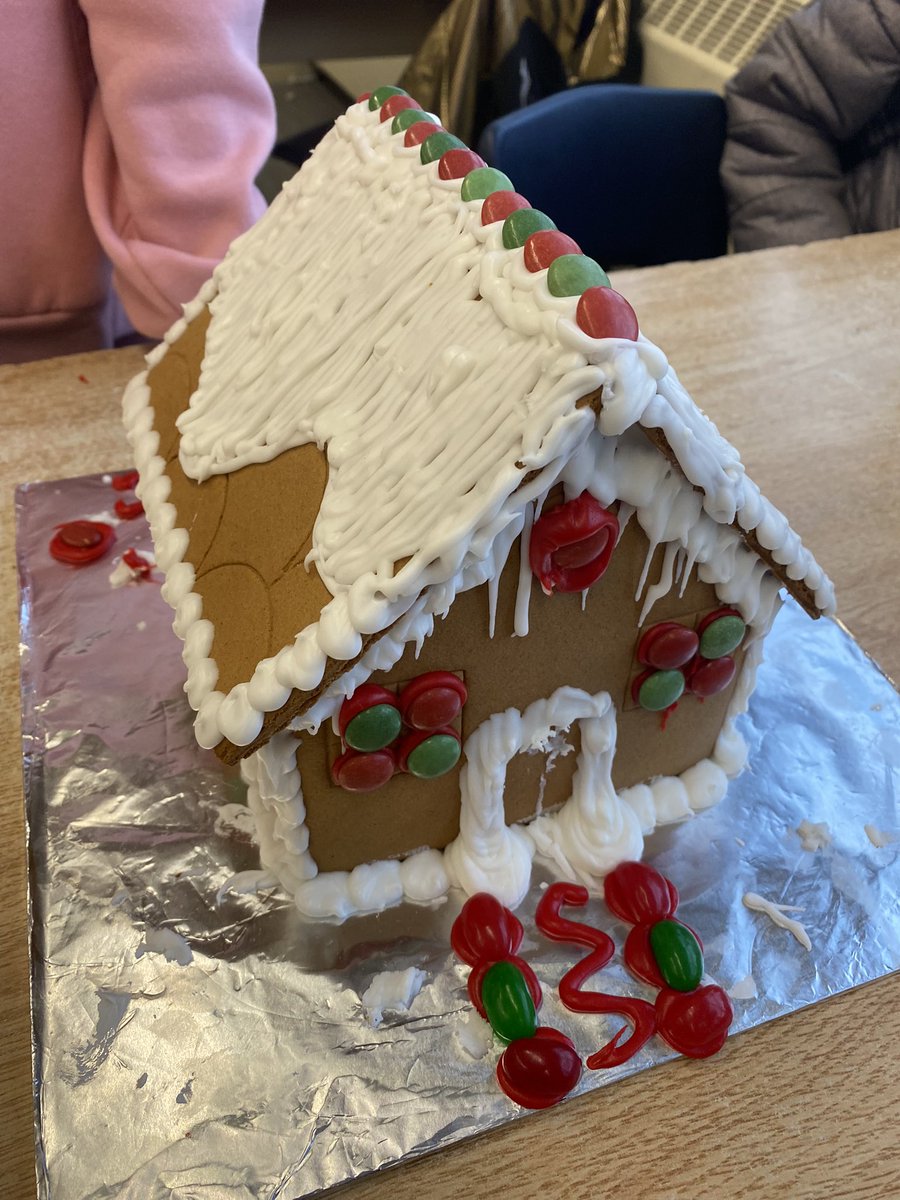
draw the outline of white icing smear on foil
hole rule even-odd
[[[806,580],[824,611],[834,605],[830,584],[784,520],[746,477],[737,454],[690,399],[653,343],[590,339],[574,324],[575,299],[550,296],[545,273],[526,271],[521,250],[502,250],[499,224],[481,226],[481,202],[462,202],[457,181],[444,181],[363,105],[353,105],[255,228],[236,242],[210,282],[147,361],[151,368],[208,303],[213,313],[199,387],[180,420],[182,464],[198,478],[273,458],[288,447],[314,441],[329,454],[329,478],[309,558],[333,596],[318,620],[226,696],[216,690],[217,672],[191,565],[183,561],[189,538],[178,525],[153,425],[145,371],[128,386],[123,409],[141,478],[138,492],[147,510],[188,667],[188,692],[201,745],[248,744],[259,734],[264,714],[280,707],[293,690],[314,691],[329,659],[348,660],[359,654],[364,636],[388,629],[426,592],[428,614],[446,610],[460,590],[495,577],[533,502],[563,474],[568,490],[586,465],[593,494],[633,507],[653,545],[679,541],[682,587],[692,567],[760,627],[768,624],[772,579],[727,523],[734,520],[756,533],[793,579]],[[621,436],[638,422],[664,432],[696,494],[652,447],[621,444],[618,469],[609,473]],[[584,456],[585,441],[595,425],[606,454]],[[602,387],[600,418],[577,401]],[[645,612],[675,580],[663,578],[646,594]],[[517,604],[516,632],[527,630],[527,588]]]
[[[775,925],[790,932],[795,939],[808,951],[812,951],[812,943],[806,930],[801,922],[786,915],[790,911],[803,911],[796,906],[777,904],[753,892],[748,892],[743,897],[743,904],[752,911],[760,913],[768,917]]]

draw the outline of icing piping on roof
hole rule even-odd
[[[209,303],[213,313],[199,388],[181,419],[183,466],[197,477],[267,459],[306,440],[328,445],[330,474],[310,556],[333,596],[316,622],[225,697],[216,691],[211,628],[194,589],[185,531],[177,529],[153,425],[145,373],[131,382],[123,404],[141,476],[140,489],[167,577],[163,593],[176,610],[200,744],[251,745],[261,732],[264,714],[319,686],[329,658],[348,662],[362,653],[365,637],[391,627],[428,591],[428,612],[445,611],[459,591],[485,581],[520,528],[528,505],[562,475],[569,479],[589,441],[599,463],[608,463],[625,431],[637,422],[663,432],[687,480],[700,490],[692,513],[713,518],[703,538],[679,531],[690,562],[699,561],[706,581],[733,585],[722,598],[749,608],[764,569],[725,522],[752,529],[792,579],[806,581],[824,612],[834,606],[830,583],[783,518],[747,478],[737,453],[689,398],[661,353],[651,342],[591,339],[574,323],[575,298],[550,295],[545,272],[528,272],[521,250],[503,250],[499,225],[480,225],[481,201],[462,202],[457,181],[444,181],[365,107],[353,105],[261,221],[237,242],[185,315],[189,321]],[[690,507],[666,463],[639,519],[652,541],[669,540],[673,515]],[[603,503],[610,481],[602,465],[591,473],[591,489]],[[187,327],[180,321],[147,361],[151,367]],[[595,413],[576,402],[602,386],[602,407],[595,426]],[[398,452],[392,440],[401,414],[410,426]],[[326,274],[341,281],[339,288],[313,287]],[[449,347],[440,336],[444,327],[454,332]]]

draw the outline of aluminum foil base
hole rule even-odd
[[[148,1200],[201,1194],[223,1200],[298,1200],[527,1115],[500,1092],[493,1073],[500,1047],[487,1047],[465,991],[466,970],[448,950],[459,896],[430,909],[405,906],[338,925],[307,924],[279,892],[219,895],[231,877],[258,867],[238,775],[195,746],[179,648],[156,582],[109,586],[116,555],[129,546],[151,549],[144,519],[119,524],[113,554],[81,570],[57,564],[46,549],[56,524],[81,517],[110,520],[115,496],[105,476],[20,487],[16,502],[21,585],[24,750],[34,933],[33,986],[39,1195],[54,1200]],[[705,939],[707,973],[735,995],[734,1034],[883,975],[900,967],[900,841],[900,706],[898,693],[838,623],[810,620],[789,603],[776,623],[744,730],[751,764],[718,807],[653,836],[646,853],[680,888],[682,917]],[[579,952],[535,935],[532,917],[543,879],[539,873],[520,914],[528,933],[522,950],[546,989],[542,1020],[569,1034],[584,1057],[607,1041],[621,1021],[565,1011],[552,989]],[[381,971],[423,971],[408,1009],[371,1011],[362,998]],[[797,908],[813,949],[741,903],[748,890]],[[622,1069],[584,1073],[577,1095],[674,1056],[655,1038]],[[625,975],[619,955],[595,983],[599,990],[653,996]],[[829,846],[804,851],[796,828],[804,821],[826,824]],[[625,930],[594,900],[584,918],[611,931],[620,950]]]

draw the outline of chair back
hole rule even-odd
[[[486,127],[477,149],[485,160],[508,175],[516,189],[580,244],[581,250],[605,267],[653,265],[670,261],[710,258],[727,252],[727,210],[718,172],[725,136],[725,107],[722,98],[714,93],[623,84],[596,84],[576,87],[499,118]]]

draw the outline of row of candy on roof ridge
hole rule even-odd
[[[421,163],[437,162],[439,179],[460,181],[462,201],[482,201],[482,225],[503,221],[502,240],[505,249],[523,248],[525,266],[531,273],[547,269],[547,288],[554,297],[579,296],[575,323],[594,339],[618,337],[637,341],[639,329],[637,318],[628,301],[612,288],[606,272],[591,258],[583,254],[574,239],[559,231],[550,217],[533,207],[525,197],[515,191],[512,183],[504,173],[487,165],[481,157],[437,123],[403,89],[387,85],[360,96],[356,103],[368,102],[370,111],[380,110],[380,121],[391,121],[391,134],[403,133],[405,147],[419,146]]]

